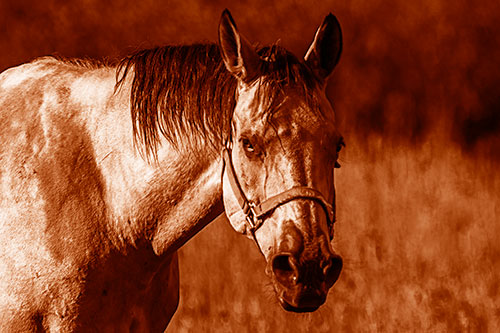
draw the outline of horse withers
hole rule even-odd
[[[342,260],[331,247],[335,217],[334,169],[343,140],[336,127],[333,110],[324,93],[325,82],[337,63],[341,52],[341,32],[337,19],[330,13],[319,28],[303,61],[277,45],[255,48],[239,33],[227,9],[219,24],[219,43],[161,47],[137,52],[114,65],[88,60],[43,57],[0,74],[0,115],[1,119],[0,176],[2,189],[0,204],[0,325],[1,331],[163,331],[177,308],[179,296],[179,272],[176,250],[223,211],[235,229],[253,239],[268,262],[266,271],[272,280],[280,303],[284,309],[298,312],[313,311],[325,302],[328,291],[340,274]]]

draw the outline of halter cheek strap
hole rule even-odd
[[[334,212],[333,207],[327,202],[319,191],[310,187],[300,186],[296,186],[276,195],[271,197],[260,203],[256,204],[247,199],[236,176],[231,156],[231,148],[225,147],[222,152],[225,168],[231,188],[246,218],[247,229],[255,239],[255,231],[261,226],[266,215],[278,207],[293,200],[300,199],[308,199],[319,203],[325,212],[328,222],[330,236],[333,236]]]

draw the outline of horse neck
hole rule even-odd
[[[145,198],[145,206],[141,213],[153,213],[158,223],[151,238],[153,247],[156,253],[175,251],[210,222],[223,212],[221,176],[222,168],[222,161],[219,154],[207,154],[203,158],[199,151],[188,150],[181,153],[169,151],[168,158],[168,168],[161,167],[155,182],[155,186],[151,187]],[[151,218],[142,219],[146,221]]]
[[[129,97],[125,92],[130,90],[125,89],[113,97],[114,101],[108,104],[109,109],[99,127],[101,134],[97,133],[96,137],[100,138],[97,147],[100,164],[107,190],[107,197],[110,220],[108,228],[111,241],[117,248],[138,247],[140,243],[152,247],[156,254],[170,253],[176,250],[216,217],[223,212],[221,178],[222,160],[217,152],[205,153],[206,148],[204,144],[178,149],[174,148],[165,139],[158,151],[157,161],[148,161],[139,153],[138,148],[130,137],[132,130],[130,114],[122,111],[128,108]]]

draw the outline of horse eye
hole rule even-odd
[[[246,152],[252,153],[256,150],[250,141],[251,140],[246,139],[242,139],[242,141],[243,147]]]

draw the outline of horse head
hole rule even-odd
[[[226,215],[235,230],[255,240],[267,261],[266,272],[270,277],[280,303],[284,309],[297,312],[314,311],[325,302],[327,293],[338,278],[342,267],[342,258],[332,249],[333,225],[335,218],[335,207],[334,168],[338,166],[337,159],[343,140],[337,129],[333,109],[325,94],[325,82],[339,60],[342,46],[340,25],[331,13],[320,26],[304,59],[300,60],[280,46],[254,48],[239,32],[227,9],[222,15],[219,27],[219,44],[223,60],[227,69],[238,81],[236,104],[231,125],[231,132],[226,141],[224,151],[223,197]]]

